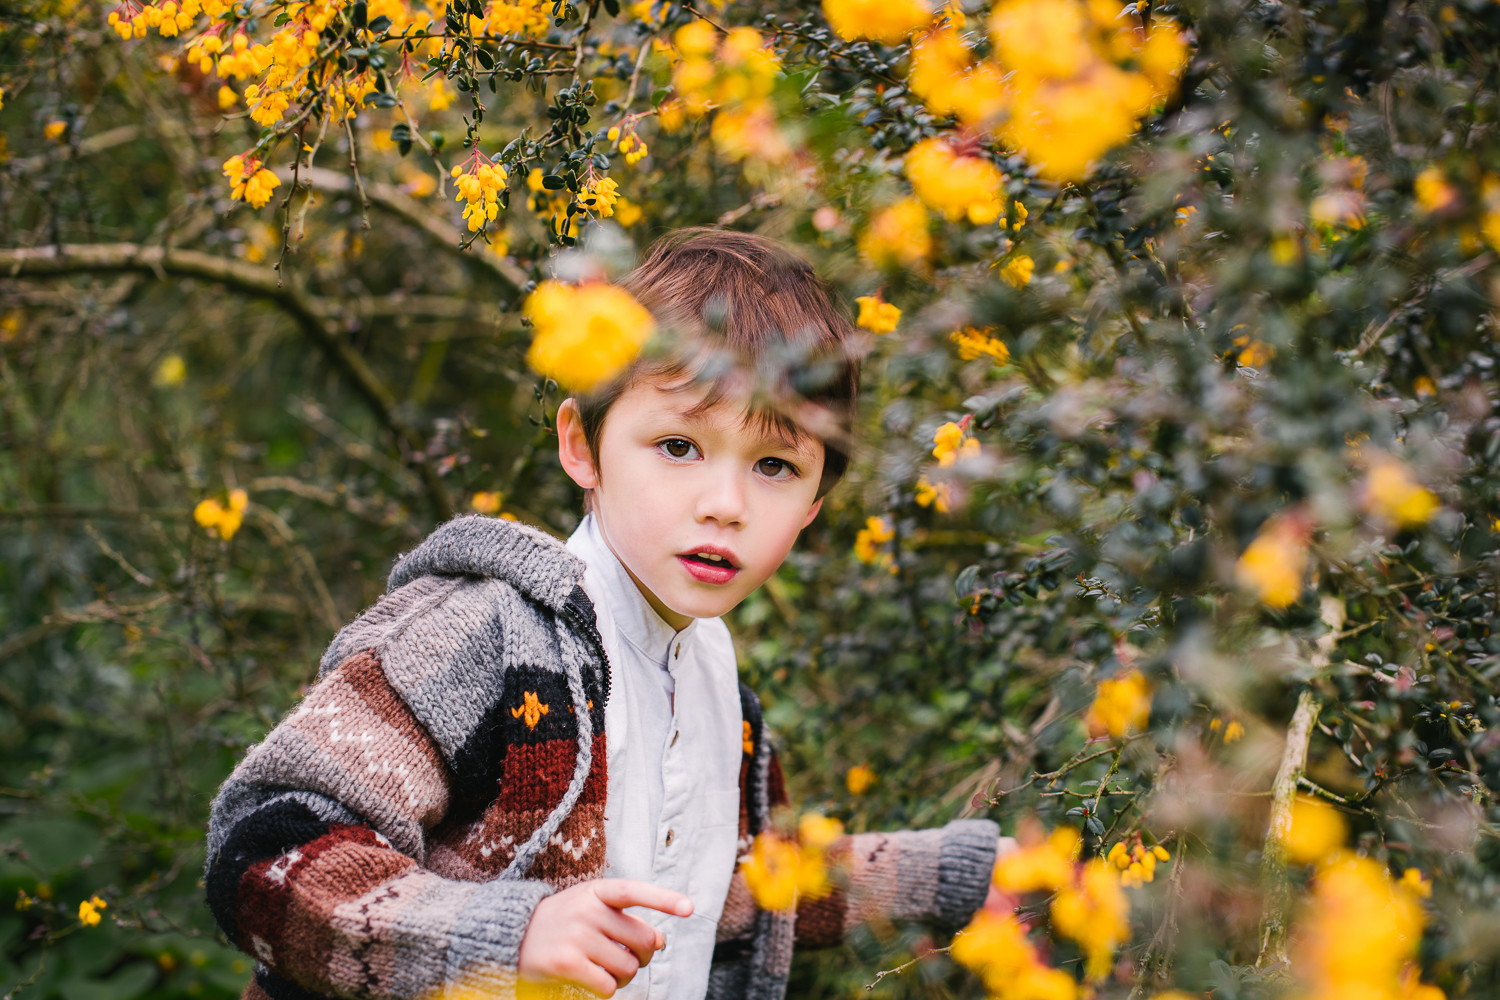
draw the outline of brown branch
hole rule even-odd
[[[280,285],[275,270],[203,252],[119,243],[115,244],[81,244],[0,250],[0,274],[7,276],[58,276],[88,272],[143,272],[191,277],[220,283],[242,293],[271,300],[296,320],[305,337],[321,350],[332,366],[347,377],[381,423],[396,439],[416,451],[424,445],[420,433],[397,414],[398,401],[361,356],[336,334],[327,321],[327,305],[305,292],[298,281]],[[431,462],[424,461],[417,466],[437,519],[445,520],[454,512],[447,491]]]
[[[134,125],[124,125],[84,138],[74,147],[62,147],[36,156],[16,158],[10,161],[10,170],[15,173],[30,173],[39,171],[64,160],[92,155],[133,141],[141,135],[141,127]]]
[[[395,215],[413,226],[426,232],[446,249],[478,263],[507,286],[510,293],[516,295],[530,280],[524,272],[487,247],[475,246],[473,253],[463,253],[460,247],[462,236],[458,229],[396,186],[380,182],[366,182],[365,191],[371,205]],[[299,183],[305,187],[330,193],[356,193],[354,182],[342,173],[325,168],[312,167],[303,171]],[[289,168],[276,168],[276,173],[283,181],[289,181],[292,175]]]
[[[1289,962],[1286,951],[1291,887],[1287,871],[1287,840],[1292,830],[1292,813],[1298,785],[1304,774],[1311,732],[1322,704],[1320,696],[1310,689],[1303,689],[1287,732],[1285,747],[1279,768],[1273,783],[1273,799],[1262,861],[1261,871],[1265,894],[1261,928],[1261,943],[1257,967],[1285,968]]]

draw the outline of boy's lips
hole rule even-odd
[[[692,577],[700,582],[712,584],[726,584],[737,576],[741,568],[731,551],[720,547],[709,545],[695,548],[691,551],[678,554],[676,558]]]

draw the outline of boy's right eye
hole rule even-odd
[[[694,457],[698,448],[690,442],[681,438],[670,438],[661,442],[659,446],[665,453],[674,458],[683,459]]]

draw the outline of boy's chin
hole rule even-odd
[[[704,592],[696,588],[683,588],[672,594],[662,602],[680,615],[692,618],[716,618],[726,614],[739,604],[745,595],[740,593],[741,588],[725,588],[717,592]]]

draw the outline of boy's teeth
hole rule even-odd
[[[722,561],[722,557],[718,555],[705,553],[698,553],[699,557],[717,562]]]

